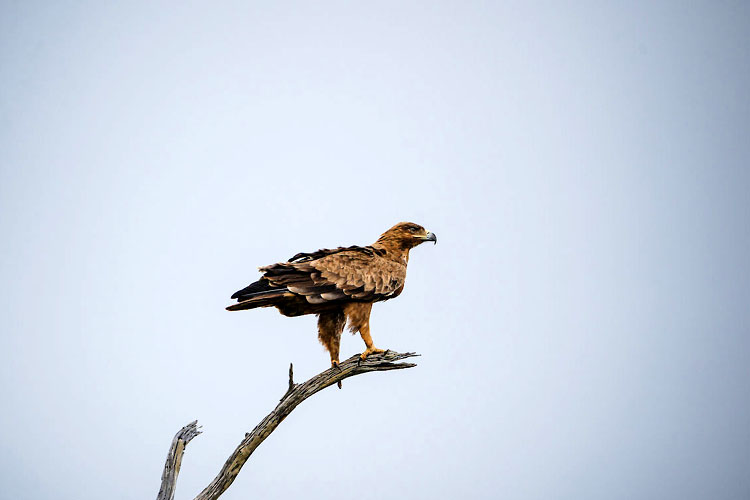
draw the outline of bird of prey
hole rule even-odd
[[[320,341],[329,352],[332,365],[338,367],[340,338],[348,319],[350,331],[354,333],[359,332],[366,346],[360,357],[364,360],[369,354],[385,352],[374,346],[370,333],[369,320],[372,304],[397,297],[403,291],[410,250],[425,241],[437,242],[436,235],[413,223],[402,222],[389,229],[372,245],[343,247],[332,249],[323,249],[310,253],[298,253],[287,261],[259,268],[263,275],[260,279],[232,295],[239,302],[225,308],[231,311],[274,306],[282,315],[290,317],[311,314],[318,315],[318,334]]]

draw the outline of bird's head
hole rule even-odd
[[[426,230],[425,228],[417,224],[409,222],[402,222],[397,224],[381,235],[377,242],[386,245],[395,245],[404,249],[410,249],[418,245],[427,241],[431,241],[436,244],[437,238],[435,234]]]

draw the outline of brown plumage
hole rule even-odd
[[[360,355],[364,360],[369,354],[383,351],[374,347],[369,330],[369,318],[373,303],[397,297],[403,291],[410,249],[426,241],[437,242],[436,236],[417,224],[402,222],[383,233],[373,245],[324,249],[309,253],[299,253],[286,262],[258,268],[263,274],[260,280],[234,293],[231,297],[239,302],[226,308],[231,311],[273,306],[286,316],[296,316],[310,314],[318,315],[318,337],[329,352],[333,364],[338,365],[340,338],[347,320],[352,333],[360,332],[367,349]]]

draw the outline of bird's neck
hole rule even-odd
[[[406,265],[408,264],[410,248],[404,247],[398,242],[388,240],[383,240],[383,237],[371,246],[374,248],[383,251],[383,257],[396,262]]]

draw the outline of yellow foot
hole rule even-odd
[[[379,353],[384,353],[387,351],[373,347],[368,347],[360,356],[361,360],[365,360],[370,354]]]

